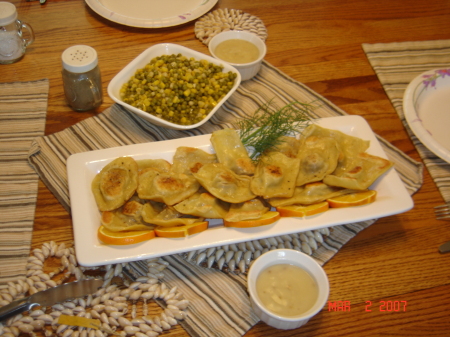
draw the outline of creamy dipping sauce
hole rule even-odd
[[[249,63],[257,60],[260,54],[259,49],[252,43],[248,41],[240,39],[229,39],[231,40],[226,40],[218,44],[214,51],[217,57],[227,62],[239,64]]]
[[[288,264],[276,264],[265,269],[260,273],[256,281],[256,291],[260,300],[266,309],[280,316],[288,317],[301,315],[313,307],[318,298],[318,286],[316,282],[310,274],[300,267]]]

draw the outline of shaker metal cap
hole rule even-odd
[[[17,18],[17,11],[15,5],[11,3],[7,2],[0,2],[0,27],[5,26],[14,22]]]
[[[98,59],[96,50],[90,46],[82,45],[76,45],[68,48],[63,52],[62,57],[62,62],[64,69],[74,73],[81,73],[89,71],[96,67],[98,63]]]

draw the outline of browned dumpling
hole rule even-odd
[[[144,222],[142,217],[142,213],[143,205],[137,198],[133,197],[121,207],[115,210],[102,212],[101,221],[102,225],[111,231],[116,232],[125,231],[144,230],[151,229],[154,227]]]
[[[282,206],[297,205],[308,205],[318,203],[337,196],[351,193],[356,192],[356,190],[350,189],[345,189],[337,187],[329,186],[321,182],[316,182],[295,188],[294,196],[290,198],[272,198],[268,200],[271,206],[276,207]]]
[[[137,190],[139,198],[164,203],[168,205],[173,205],[187,198],[193,194],[199,189],[200,185],[193,176],[189,176],[181,173],[160,173],[154,169],[148,168],[140,172],[139,177],[139,184]]]
[[[232,203],[238,203],[253,199],[257,196],[251,192],[250,185],[251,177],[244,175],[238,175],[221,163],[210,163],[212,164],[207,164],[200,168],[198,172],[193,175],[201,185],[210,193],[214,196],[224,201]]]
[[[314,135],[303,139],[301,143],[302,145],[298,153],[299,160],[300,160],[299,170],[296,179],[296,186],[301,186],[308,183],[320,181],[327,175],[332,173],[336,168],[340,153],[336,140],[329,137],[319,137]]]
[[[218,161],[234,172],[239,175],[251,175],[255,172],[255,167],[248,154],[247,150],[242,143],[238,133],[232,129],[224,129],[213,132],[211,136],[211,142],[217,155]]]
[[[187,147],[181,147],[177,148],[173,158],[172,172],[179,173],[183,173],[190,176],[193,172],[197,172],[200,168],[202,166],[206,164],[211,163],[217,162],[217,158],[215,154],[211,154],[197,148]]]
[[[141,212],[143,219],[150,219],[156,216],[163,211],[166,207],[167,206],[163,203],[157,202],[149,200],[144,200],[144,204]]]
[[[361,153],[355,157],[352,162],[347,165],[349,166],[344,168],[342,167],[338,168],[332,175],[327,175],[323,180],[323,182],[329,185],[360,190],[364,190],[374,183],[376,179],[393,166],[393,163],[385,159],[365,153]]]
[[[181,213],[205,218],[215,219],[219,219],[224,217],[228,211],[230,204],[219,199],[215,197],[211,194],[202,189],[193,195],[179,203],[173,206],[177,211]]]
[[[137,160],[138,168],[139,171],[149,168],[151,168],[156,170],[161,173],[170,171],[172,165],[167,161],[163,159],[144,159],[140,160]]]
[[[153,213],[154,209],[152,204],[146,203],[143,208],[142,214],[144,221],[154,225],[166,227],[188,225],[197,222],[201,222],[205,218],[189,217],[179,212],[174,208],[170,206],[165,207],[162,211],[156,214]],[[148,209],[152,209],[151,211]]]
[[[241,203],[235,204],[231,204],[229,211],[224,218],[224,220],[231,222],[243,221],[244,220],[259,219],[264,214],[270,210],[270,206],[263,200],[259,198],[257,198]]]
[[[261,157],[257,165],[255,174],[252,178],[250,187],[253,193],[264,198],[285,197],[292,197],[295,188],[297,173],[299,169],[300,160],[296,157],[292,158],[287,156],[280,152],[269,152],[269,153]]]
[[[351,163],[352,159],[361,153],[363,153],[369,148],[370,142],[366,140],[345,134],[337,130],[323,128],[315,124],[312,124],[304,130],[303,135],[305,139],[311,136],[322,137],[326,137],[331,138],[336,140],[340,153],[337,164],[336,169],[348,167]]]
[[[279,144],[277,144],[273,150],[277,152],[281,152],[282,153],[288,157],[292,158],[296,158],[300,149],[300,144],[301,146],[300,140],[293,137],[287,136],[281,136],[279,139]]]
[[[131,198],[137,189],[138,183],[138,167],[136,161],[130,157],[120,157],[107,164],[94,178],[91,187],[95,200],[100,211],[110,211],[118,208],[125,204],[125,202]]]

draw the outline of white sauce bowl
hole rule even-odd
[[[329,283],[327,275],[323,269],[314,259],[307,255],[298,251],[291,249],[276,249],[265,253],[256,259],[251,266],[247,278],[251,304],[253,309],[259,318],[267,324],[275,328],[285,330],[298,328],[307,323],[311,317],[315,316],[324,306],[328,300],[329,292]],[[305,270],[314,278],[317,283],[319,292],[317,301],[312,308],[303,314],[297,316],[287,317],[280,316],[266,309],[260,300],[257,293],[256,286],[256,281],[261,271],[275,264],[289,264],[297,266]]]
[[[208,46],[209,47],[209,51],[213,57],[232,66],[238,70],[241,75],[241,80],[244,81],[250,79],[256,75],[259,71],[261,67],[262,61],[266,54],[267,50],[266,46],[263,40],[256,35],[250,32],[244,31],[232,30],[230,31],[225,31],[218,34],[211,39]],[[239,64],[240,63],[233,63],[227,62],[223,60],[216,56],[215,51],[216,47],[222,42],[231,39],[239,39],[248,41],[252,43],[257,47],[259,51],[259,55],[258,59],[252,62]]]

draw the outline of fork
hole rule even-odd
[[[446,204],[434,207],[435,211],[436,219],[441,220],[446,219],[450,219],[450,207],[448,203]]]

